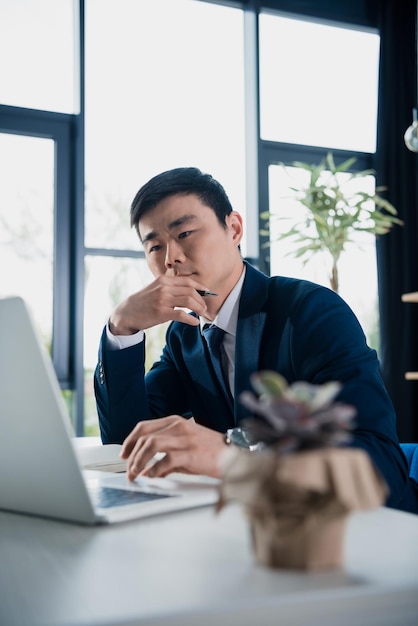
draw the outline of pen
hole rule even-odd
[[[201,290],[197,289],[198,294],[204,297],[205,296],[215,296],[219,295],[217,293],[205,290]]]

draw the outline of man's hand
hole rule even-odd
[[[204,315],[207,310],[205,299],[196,290],[205,290],[209,288],[194,280],[191,276],[165,276],[160,276],[142,290],[130,296],[123,302],[115,308],[110,317],[109,324],[110,331],[116,335],[129,335],[168,321],[179,321],[191,325],[198,326],[199,320],[182,309],[189,309],[200,315]]]
[[[156,477],[163,477],[173,472],[179,472],[193,474],[202,474],[220,478],[220,469],[219,462],[221,454],[225,447],[224,438],[222,434],[177,415],[139,422],[123,443],[121,457],[127,460],[127,475],[129,480],[133,481],[138,475]],[[146,467],[157,452],[165,452],[164,458]]]

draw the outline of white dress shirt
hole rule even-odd
[[[240,278],[220,309],[216,318],[212,321],[206,319],[202,316],[200,316],[201,331],[206,323],[213,324],[225,331],[221,349],[222,366],[228,377],[229,387],[233,398],[234,396],[235,346],[237,322],[240,297],[246,269],[245,265]]]

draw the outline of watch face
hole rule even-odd
[[[225,435],[225,441],[228,445],[233,444],[240,447],[252,450],[257,449],[261,446],[256,441],[252,440],[249,433],[245,429],[241,427],[236,427],[234,428],[228,429]]]

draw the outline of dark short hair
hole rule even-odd
[[[222,226],[226,226],[225,216],[231,213],[233,209],[229,199],[222,185],[209,174],[201,172],[198,168],[192,167],[174,168],[161,173],[152,178],[140,188],[131,204],[131,227],[134,225],[139,235],[138,225],[142,216],[157,205],[162,200],[169,196],[180,194],[186,195],[195,194],[205,206],[212,208]]]

